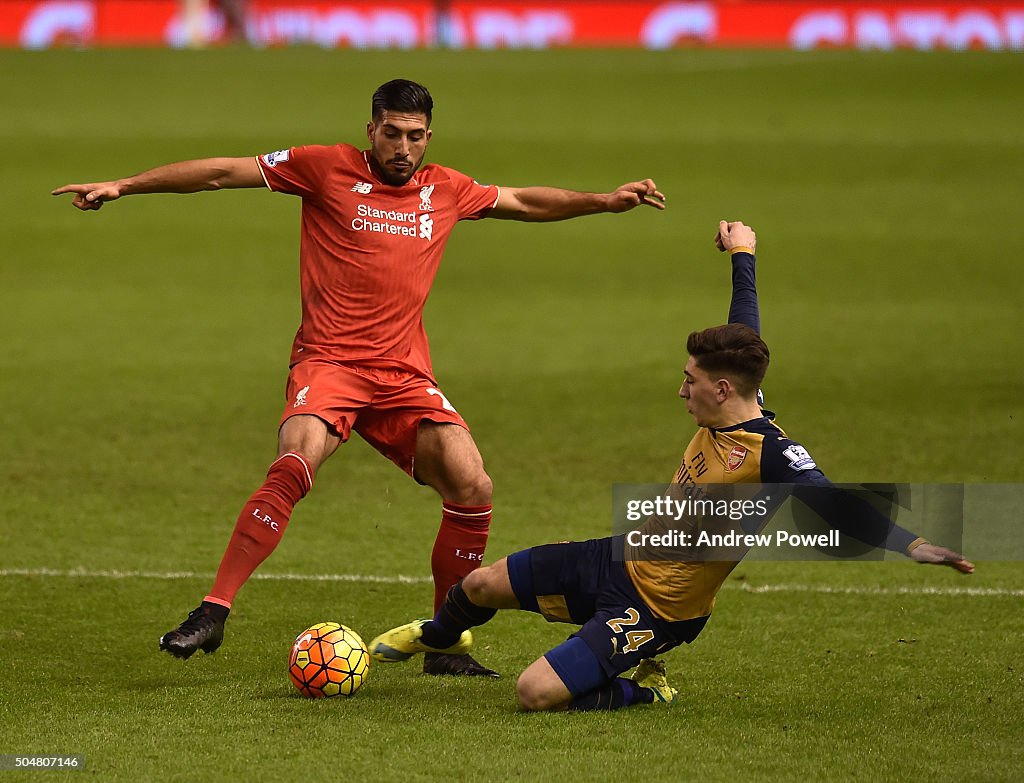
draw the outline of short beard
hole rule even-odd
[[[408,175],[399,175],[390,172],[373,157],[371,155],[371,164],[374,171],[379,178],[386,184],[390,186],[403,186],[409,182],[415,175],[418,170],[418,166],[410,169]]]
[[[392,186],[403,186],[409,182],[413,177],[417,171],[413,170],[406,176],[400,176],[391,174],[384,170],[379,170],[378,174],[381,180],[386,184]]]

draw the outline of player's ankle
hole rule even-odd
[[[658,700],[655,690],[650,687],[637,687],[636,691],[634,704],[652,704]]]
[[[420,642],[428,647],[436,649],[446,649],[457,643],[461,636],[461,631],[452,632],[446,629],[436,621],[432,620],[425,623],[421,629],[421,633]]]
[[[230,608],[221,604],[206,600],[202,600],[201,606],[211,617],[220,622],[225,622],[230,612]]]

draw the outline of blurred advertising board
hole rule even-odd
[[[627,47],[657,49],[681,47],[728,47],[910,49],[1024,50],[1024,3],[944,3],[774,2],[770,0],[739,2],[621,2],[602,0],[475,2],[331,2],[324,0],[250,0],[247,6],[247,35],[256,46],[314,45],[330,48],[412,48],[438,46],[465,48]],[[40,49],[58,46],[184,46],[217,43],[224,34],[225,21],[216,4],[200,0],[0,0],[0,46]]]

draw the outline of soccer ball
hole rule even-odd
[[[369,666],[369,654],[360,636],[349,628],[334,622],[324,622],[312,626],[299,634],[291,648],[289,662],[290,679],[303,695],[309,698],[318,698],[353,695],[365,682]]]

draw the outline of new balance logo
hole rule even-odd
[[[419,221],[419,237],[424,238],[428,240],[432,240],[432,234],[433,222],[429,214],[426,213],[421,215]]]
[[[357,182],[351,189],[352,192],[356,192],[365,195],[369,194],[372,190],[373,186],[372,183],[361,182]]]
[[[295,401],[292,407],[298,407],[303,406],[307,404],[306,396],[310,388],[308,385],[298,391],[296,395]]]

